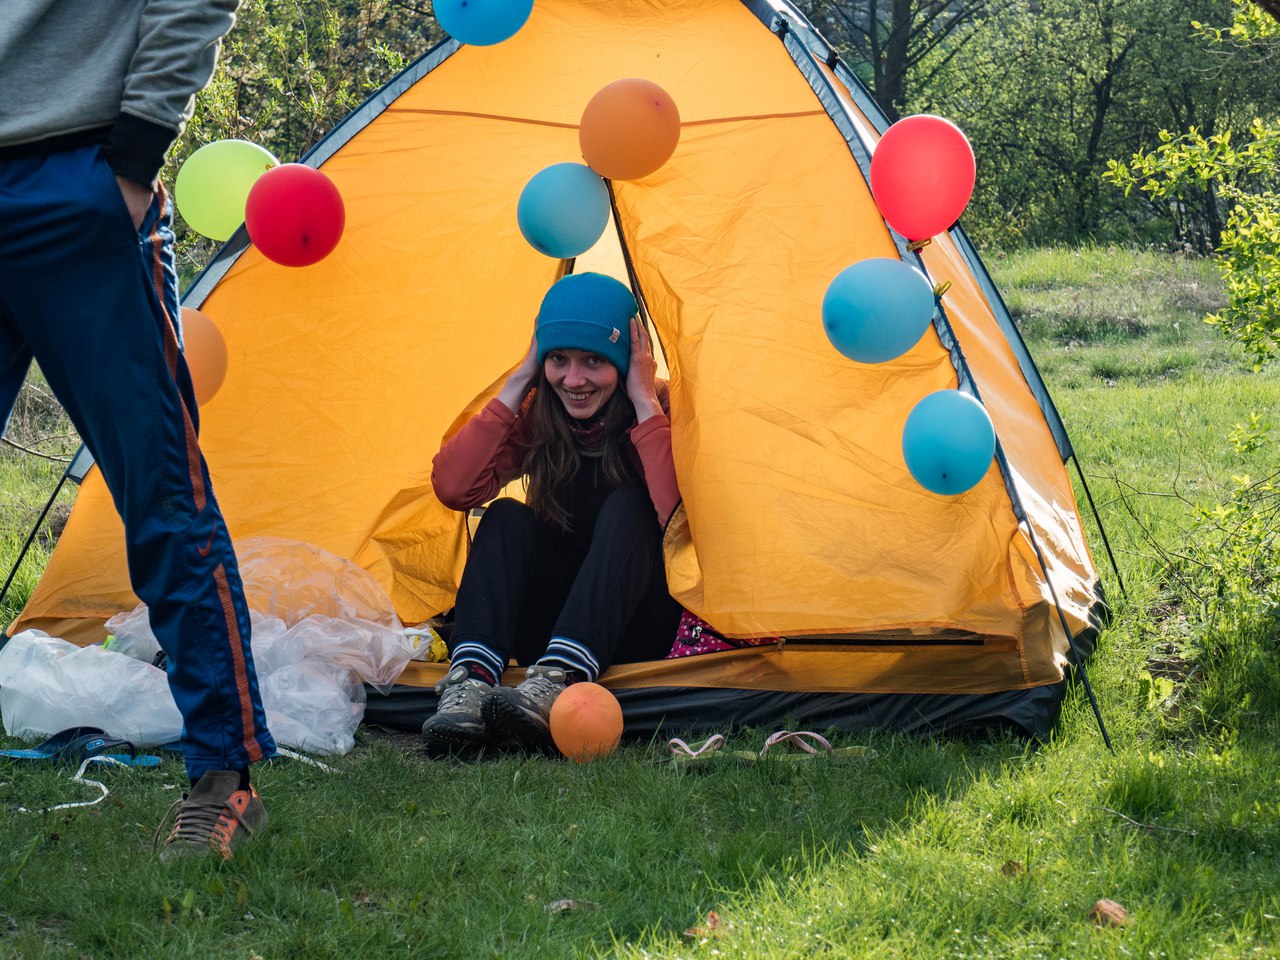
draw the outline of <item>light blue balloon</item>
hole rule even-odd
[[[450,36],[464,43],[479,46],[493,45],[508,39],[521,29],[532,11],[533,0],[435,0],[434,10],[441,28]]]
[[[854,264],[840,272],[830,284],[821,304],[824,328],[833,346],[846,357],[862,363],[879,363],[898,358],[919,341],[931,322],[935,307],[932,288],[925,276],[917,269],[899,260],[886,258],[871,258]]]
[[[588,167],[579,163],[564,162],[547,167],[532,177],[521,192],[517,208],[518,225],[526,240],[538,251],[552,257],[563,259],[576,257],[590,249],[600,238],[609,220],[610,206],[608,191],[602,178]]]
[[[929,394],[917,403],[907,418],[903,433],[903,454],[910,473],[926,490],[943,495],[956,495],[968,491],[984,477],[990,466],[995,450],[995,432],[989,415],[982,404],[972,397],[957,390],[942,390]]]

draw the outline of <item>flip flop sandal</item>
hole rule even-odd
[[[826,762],[843,762],[849,760],[870,758],[875,756],[874,750],[861,746],[849,746],[834,748],[825,737],[810,731],[784,731],[770,734],[760,752],[736,751],[731,754],[734,758],[750,763],[775,762],[789,763],[810,762],[820,758]],[[790,751],[772,751],[773,747],[784,746],[794,748]]]
[[[692,747],[680,738],[672,738],[668,743],[668,747],[672,754],[672,766],[678,770],[682,770],[697,766],[703,766],[713,760],[725,742],[724,735],[716,734],[709,738],[699,746]]]
[[[104,756],[126,766],[151,767],[160,764],[160,759],[154,756],[138,755],[135,746],[129,741],[109,737],[101,728],[89,727],[75,727],[58,732],[38,746],[33,748],[0,750],[0,760],[16,760],[26,762],[53,763],[80,763],[89,758]],[[111,753],[123,749],[126,753]]]
[[[0,749],[0,758],[17,760],[43,762],[54,762],[69,761],[73,759],[75,746],[87,740],[105,736],[105,731],[95,727],[76,727],[66,729],[54,734],[35,748]]]

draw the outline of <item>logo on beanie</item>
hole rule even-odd
[[[618,328],[614,327],[611,334],[609,338],[610,343],[616,343],[620,336],[620,331]]]

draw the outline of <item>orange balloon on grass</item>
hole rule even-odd
[[[198,406],[202,406],[216,394],[224,381],[228,365],[228,351],[223,337],[217,327],[206,315],[192,308],[181,307],[184,354],[190,373]]]
[[[619,744],[624,725],[622,710],[616,698],[608,689],[596,683],[580,682],[571,685],[553,701],[549,719],[552,737],[561,754],[580,763],[612,753]]]
[[[581,118],[579,136],[582,155],[587,164],[601,176],[614,180],[636,180],[647,176],[659,169],[673,154],[680,138],[680,116],[674,101],[664,89],[651,81],[637,78],[627,78],[610,83],[598,91],[587,104]]]

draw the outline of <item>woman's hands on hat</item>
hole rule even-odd
[[[540,366],[537,359],[537,343],[536,334],[531,339],[529,350],[519,366],[509,375],[506,382],[499,392],[497,397],[511,412],[518,413],[526,397],[535,384],[540,371]]]
[[[657,396],[656,383],[657,366],[650,337],[644,325],[634,317],[630,320],[630,341],[631,347],[630,362],[625,387],[627,395],[636,410],[637,422],[642,422],[663,412]]]

